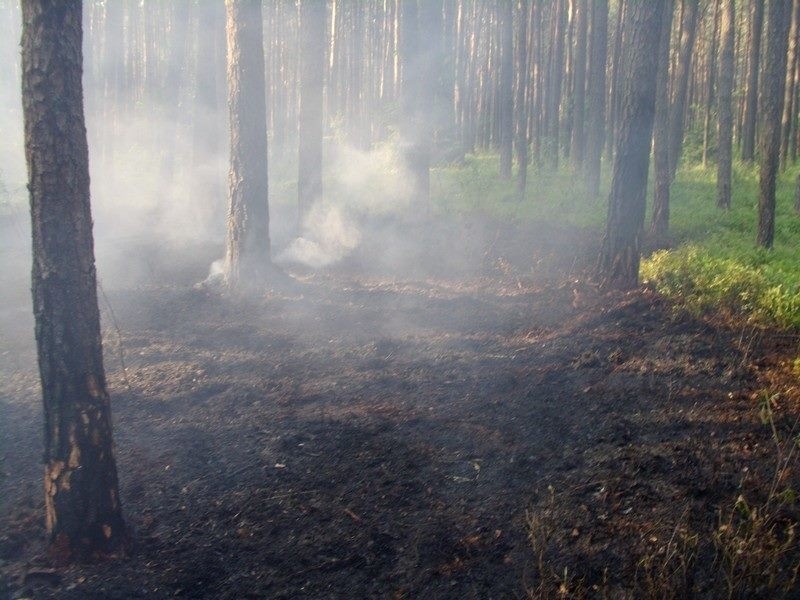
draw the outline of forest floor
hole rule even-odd
[[[720,547],[711,536],[740,494],[756,502],[775,471],[776,446],[758,411],[761,390],[779,387],[786,360],[798,351],[796,337],[702,321],[677,312],[650,291],[606,295],[580,280],[596,254],[597,238],[579,229],[463,223],[427,233],[432,249],[402,261],[374,261],[380,235],[339,266],[314,273],[295,270],[296,283],[281,290],[233,297],[190,285],[201,279],[218,248],[186,252],[186,261],[160,281],[127,289],[109,286],[103,299],[106,361],[113,402],[117,455],[124,508],[136,545],[130,557],[86,566],[50,569],[43,552],[40,403],[29,319],[11,311],[2,314],[0,411],[0,596],[42,598],[302,598],[506,598],[538,596],[640,597],[655,586],[710,594],[719,585]],[[785,403],[775,406],[779,431],[796,411]],[[459,240],[462,262],[451,259],[444,240]]]

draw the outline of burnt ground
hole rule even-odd
[[[109,288],[103,301],[105,344],[124,508],[137,545],[128,558],[80,567],[45,569],[40,473],[41,419],[29,317],[22,311],[4,313],[0,392],[0,596],[78,598],[196,597],[355,598],[516,598],[562,586],[563,596],[642,596],[643,559],[674,538],[677,526],[700,532],[695,591],[709,590],[713,559],[707,537],[722,510],[770,468],[775,446],[758,418],[756,392],[764,383],[760,372],[796,346],[709,324],[676,312],[651,293],[605,294],[577,281],[596,251],[596,240],[582,232],[538,227],[462,231],[472,266],[436,259],[446,248],[418,254],[392,270],[372,257],[370,244],[343,265],[316,273],[294,270],[298,282],[282,290],[232,297],[190,285],[201,278],[218,248],[197,248],[184,253],[180,268],[133,288]]]

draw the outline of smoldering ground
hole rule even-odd
[[[573,582],[623,597],[636,582],[644,556],[657,551],[689,518],[702,531],[716,531],[719,507],[742,492],[742,456],[753,470],[768,463],[769,433],[753,420],[749,396],[761,383],[745,362],[775,360],[769,344],[738,345],[737,335],[676,312],[649,291],[604,294],[585,282],[599,246],[599,231],[544,222],[515,222],[440,210],[435,169],[431,207],[412,198],[397,136],[368,149],[333,130],[325,132],[323,197],[298,224],[296,148],[291,136],[270,140],[270,232],[274,260],[294,279],[291,285],[232,293],[199,284],[224,254],[227,213],[227,117],[223,101],[197,109],[186,85],[165,88],[141,106],[135,96],[115,107],[104,106],[103,72],[125,62],[125,48],[112,45],[96,27],[91,42],[103,50],[103,62],[87,67],[87,120],[104,357],[113,409],[122,504],[137,547],[126,559],[47,571],[41,486],[42,417],[30,301],[30,243],[16,67],[0,71],[0,166],[3,185],[0,248],[0,595],[47,597],[516,597],[530,593],[532,579],[556,581],[552,595]],[[15,2],[0,2],[0,32],[20,27]],[[16,35],[0,36],[0,56],[16,64]],[[713,579],[709,559],[697,571],[698,581]]]

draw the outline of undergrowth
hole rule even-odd
[[[794,183],[799,168],[789,168],[779,179],[777,189],[776,228],[774,249],[764,250],[756,247],[758,184],[758,167],[738,163],[734,168],[731,210],[721,210],[716,207],[716,171],[714,167],[683,166],[671,188],[670,245],[644,258],[641,269],[641,279],[678,304],[695,313],[721,312],[757,325],[798,328],[800,323],[800,217],[793,209]],[[432,194],[436,207],[443,212],[477,212],[496,218],[539,221],[564,224],[600,232],[604,226],[607,205],[608,173],[604,174],[600,198],[586,198],[583,176],[567,165],[554,172],[534,166],[529,170],[527,191],[523,198],[515,192],[514,182],[499,181],[497,158],[492,155],[467,156],[463,163],[435,169],[432,181]],[[650,218],[648,206],[647,226]]]
[[[635,575],[631,578],[618,572],[610,575],[619,565],[607,564],[601,574],[592,576],[571,572],[562,565],[554,548],[567,546],[561,524],[569,519],[562,511],[567,504],[551,486],[544,504],[526,513],[526,525],[532,555],[531,576],[524,584],[530,600],[550,598],[645,598],[655,600],[677,600],[685,598],[773,599],[797,597],[800,568],[800,544],[797,521],[800,439],[797,420],[792,427],[777,426],[774,411],[779,394],[763,394],[760,404],[760,416],[775,445],[773,453],[774,466],[760,486],[740,485],[741,493],[704,516],[697,514],[691,519],[688,507],[673,524],[665,523],[641,527],[641,533],[645,548],[636,559]]]

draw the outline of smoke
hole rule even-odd
[[[0,32],[16,32],[12,35],[4,34],[0,43],[0,62],[3,66],[0,70],[0,210],[6,212],[24,205],[26,198],[26,173],[23,148],[23,127],[20,85],[20,57],[19,48],[20,14],[14,7],[0,5]]]
[[[374,219],[398,218],[407,213],[409,206],[410,180],[399,157],[398,146],[394,140],[383,143],[368,151],[359,149],[345,143],[328,140],[326,151],[325,197],[312,206],[301,225],[300,235],[292,240],[277,256],[276,261],[283,265],[300,264],[313,269],[319,269],[333,265],[350,256],[375,227]]]
[[[299,263],[314,269],[325,267],[342,259],[358,246],[361,239],[361,232],[352,219],[347,216],[342,208],[335,204],[319,202],[311,208],[302,225],[302,235],[293,240],[285,250],[278,255],[277,263]]]
[[[224,233],[225,219],[227,155],[223,148],[217,152],[197,152],[190,127],[177,127],[165,118],[141,113],[120,115],[112,125],[96,114],[87,114],[87,128],[90,133],[90,171],[92,183],[92,206],[99,241],[148,237],[175,244],[198,239],[220,240]],[[199,122],[203,124],[219,115],[208,115]],[[102,134],[103,125],[111,130]]]

